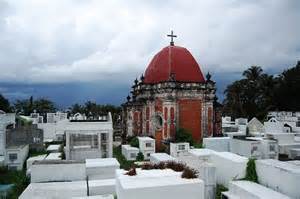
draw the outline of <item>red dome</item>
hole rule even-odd
[[[191,54],[186,48],[171,45],[164,48],[158,53],[154,57],[147,68],[145,72],[145,76],[144,83],[148,83],[150,84],[169,81],[171,76],[175,81],[182,82],[189,82],[204,83],[205,81],[204,77],[198,64],[194,58]]]

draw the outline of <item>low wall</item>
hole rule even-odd
[[[31,183],[40,182],[67,181],[71,181],[86,180],[86,173],[85,164],[72,161],[47,161],[45,160],[41,162],[34,162],[32,166],[31,167]]]
[[[271,159],[267,159],[265,160],[257,160],[256,163],[256,169],[258,177],[259,183],[263,185],[273,189],[274,190],[290,196],[291,198],[300,199],[300,191],[299,187],[300,183],[300,166],[294,165],[290,163]]]

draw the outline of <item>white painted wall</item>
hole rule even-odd
[[[226,152],[230,151],[230,137],[215,137],[211,138],[203,138],[203,144],[205,148],[210,149],[216,151],[222,152]]]
[[[47,155],[48,154],[43,154],[45,155],[40,155],[28,158],[26,161],[26,164],[27,174],[30,174],[31,170],[30,169],[33,163],[33,162],[37,161],[41,161],[45,159]]]
[[[271,159],[267,159],[265,160],[257,160],[256,163],[256,169],[259,183],[272,189],[287,195],[295,199],[300,199],[300,191],[299,187],[300,181],[300,167],[289,163]]]
[[[57,163],[57,161],[51,161],[54,163],[50,163],[52,162],[48,160],[46,164],[44,159],[44,161],[40,163],[35,162],[31,167],[31,182],[33,183],[38,182],[42,182],[63,181],[72,181],[85,180],[86,178],[86,173],[85,164],[83,163],[78,163],[67,161],[60,161],[60,163]]]
[[[0,156],[5,156],[6,140],[6,127],[11,124],[15,124],[15,113],[0,113]]]
[[[120,165],[118,161],[114,158],[107,158],[103,159],[87,159],[85,164],[86,170],[86,175],[87,175],[89,180],[109,179],[114,178],[115,178],[115,174],[116,170],[120,168]]]
[[[204,199],[204,182],[199,179],[184,179],[180,177],[180,172],[169,171],[153,170],[148,170],[148,171],[137,169],[137,176],[130,176],[122,174],[126,171],[117,171],[116,184],[116,191],[118,199],[164,199],[168,198],[177,199]]]
[[[122,155],[125,155],[123,156],[127,159],[125,160],[130,160],[135,161],[138,153],[139,153],[139,148],[133,147],[132,147],[129,145],[122,145],[121,147]]]
[[[161,162],[173,161],[177,160],[175,158],[171,156],[166,153],[152,153],[150,156],[150,162],[155,164]]]
[[[88,185],[89,183],[89,195],[92,196],[108,194],[114,194],[116,193],[115,188],[115,179],[113,178],[114,179],[110,179],[94,180],[89,180]]]
[[[216,168],[217,176],[217,183],[220,184],[225,185],[223,186],[228,187],[230,181],[234,180],[235,179],[240,179],[245,177],[246,167],[248,160],[248,158],[241,156],[228,152],[216,152],[212,154],[211,159],[212,162]]]
[[[10,147],[6,149],[5,164],[6,166],[7,164],[8,168],[12,167],[16,167],[17,170],[22,170],[23,168],[24,163],[26,160],[28,156],[29,149],[29,145],[21,145],[23,146],[11,147]],[[10,160],[10,157],[9,159],[10,154],[17,154],[17,159],[15,160]]]
[[[138,137],[139,142],[139,146],[140,152],[142,152],[144,156],[145,161],[150,159],[150,155],[151,153],[155,153],[155,140],[149,137]],[[149,145],[151,146],[146,146]]]
[[[87,196],[87,190],[86,181],[76,181],[72,182],[62,182],[40,183],[31,183],[20,196],[19,199],[71,199],[74,197],[80,197]]]
[[[262,153],[261,142],[257,140],[245,139],[240,139],[234,138],[230,140],[230,151],[233,153],[250,158],[252,158],[261,159],[262,155]]]
[[[190,144],[186,142],[181,142],[183,143],[170,143],[170,155],[174,157],[177,157],[181,155],[187,155],[190,148]]]

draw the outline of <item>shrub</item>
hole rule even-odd
[[[192,146],[194,146],[194,148],[204,148],[202,143],[196,143]]]
[[[139,148],[139,142],[137,137],[135,137],[131,139],[129,143],[132,147],[136,147]]]
[[[228,189],[222,185],[217,184],[216,193],[216,199],[221,199],[221,193],[227,191],[228,191]]]
[[[61,156],[60,156],[62,160],[65,160],[66,158],[64,148],[64,144],[61,144],[59,150],[59,151],[61,154]]]
[[[244,180],[252,181],[253,182],[258,183],[258,177],[256,171],[255,159],[252,159],[250,158],[247,164],[246,172],[246,176],[245,176]]]
[[[153,169],[158,169],[162,170],[166,168],[166,166],[165,162],[160,162],[156,164],[155,163],[153,167],[155,168]]]
[[[173,170],[177,172],[179,172],[183,171],[186,166],[186,165],[182,163],[178,163],[174,161],[168,161],[166,164],[166,168],[172,169]]]
[[[188,167],[185,167],[183,171],[181,176],[182,178],[191,179],[199,177],[197,175],[198,172],[195,170]]]
[[[144,161],[144,156],[142,152],[139,152],[137,155],[136,160],[139,161]]]
[[[146,163],[142,165],[141,168],[143,170],[150,170],[154,169],[154,168],[153,164],[149,163]]]
[[[131,168],[127,173],[126,171],[125,175],[133,176],[137,175],[136,170],[136,168],[135,167]]]
[[[177,142],[189,142],[191,146],[192,145],[194,144],[194,143],[192,135],[189,131],[183,128],[180,128],[176,131],[175,142],[179,143]]]
[[[122,154],[121,150],[121,146],[117,146],[119,147],[114,147],[113,150],[113,156],[117,159],[120,164],[120,168],[123,169],[128,170],[134,165],[134,161],[130,161],[126,160],[126,159]]]

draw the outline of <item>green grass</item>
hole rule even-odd
[[[221,193],[227,191],[228,191],[228,189],[222,185],[217,184],[216,191],[216,197],[214,198],[219,199],[221,199]]]
[[[29,155],[27,156],[32,157],[42,155],[47,154],[49,153],[45,150],[47,149],[38,150],[30,149],[29,151]]]
[[[25,189],[29,184],[30,183],[30,179],[26,176],[26,172],[25,170],[19,171],[15,171],[9,170],[5,167],[0,167],[0,184],[14,184],[14,186],[10,192],[8,194],[7,198],[12,199],[17,199],[19,196]]]
[[[130,161],[126,160],[126,159],[122,154],[121,150],[121,146],[117,146],[119,147],[114,147],[113,150],[113,156],[118,160],[120,164],[120,168],[123,169],[127,170],[131,168],[134,164],[134,161]]]

